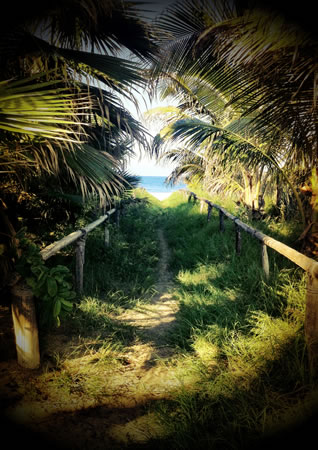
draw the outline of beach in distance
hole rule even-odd
[[[140,182],[138,187],[143,188],[149,192],[153,196],[160,200],[163,200],[167,198],[174,192],[180,189],[186,189],[186,185],[183,183],[179,183],[175,185],[168,185],[165,183],[166,177],[164,176],[140,176]]]

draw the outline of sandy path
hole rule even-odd
[[[154,349],[160,352],[160,348],[167,345],[166,340],[167,333],[173,328],[176,320],[175,316],[178,309],[178,304],[170,292],[173,286],[172,276],[168,269],[170,255],[170,251],[167,244],[162,230],[158,229],[158,234],[160,245],[160,259],[158,265],[158,280],[155,287],[157,292],[152,299],[150,304],[134,309],[128,310],[117,319],[139,328],[142,332],[143,340],[154,347]]]
[[[85,398],[85,405],[74,404],[74,410],[54,411],[55,404],[45,405],[41,403],[33,403],[21,406],[21,416],[29,418],[26,425],[33,431],[41,434],[58,448],[62,445],[66,448],[79,449],[120,449],[127,445],[143,444],[154,438],[158,438],[164,435],[161,425],[157,422],[155,414],[151,412],[153,406],[158,400],[171,397],[172,393],[185,384],[185,379],[181,381],[173,365],[168,364],[177,351],[169,343],[168,335],[176,323],[177,302],[171,293],[173,287],[172,276],[168,269],[170,253],[163,231],[159,229],[160,257],[158,264],[158,280],[155,287],[157,292],[149,303],[126,311],[121,315],[112,318],[122,323],[128,323],[138,328],[136,342],[123,352],[122,358],[126,363],[109,369],[100,380],[104,383],[107,394],[96,403],[89,404],[89,398]],[[68,362],[70,368],[80,362],[75,359]],[[19,416],[19,407],[14,410],[15,417]]]
[[[176,313],[178,309],[178,304],[171,293],[173,287],[172,276],[168,269],[170,253],[163,231],[159,228],[158,233],[160,248],[160,258],[158,264],[158,280],[155,287],[157,292],[151,300],[151,303],[128,310],[115,318],[120,322],[127,323],[138,328],[139,332],[139,338],[137,343],[131,346],[125,356],[127,366],[116,371],[112,374],[111,387],[113,393],[106,408],[104,406],[103,424],[104,430],[103,442],[111,442],[111,447],[116,448],[122,445],[144,443],[153,438],[162,436],[162,428],[157,422],[154,414],[149,412],[148,406],[163,398],[169,398],[174,391],[180,387],[180,380],[172,367],[168,365],[169,360],[175,353],[175,349],[168,344],[168,335],[176,323]]]

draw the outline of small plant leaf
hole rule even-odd
[[[63,298],[60,298],[60,300],[62,304],[62,305],[65,309],[69,310],[73,308],[73,304],[72,303],[68,301]]]
[[[59,316],[61,309],[62,304],[60,299],[57,299],[55,302],[53,311],[53,315],[56,319]]]
[[[55,279],[50,277],[48,277],[47,280],[48,294],[52,297],[54,297],[57,293],[57,284]]]

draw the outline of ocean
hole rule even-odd
[[[167,177],[161,176],[140,176],[140,182],[139,187],[146,189],[150,194],[156,197],[161,200],[168,197],[171,193],[180,189],[187,189],[186,185],[184,183],[180,183],[175,185],[166,185],[164,182]]]

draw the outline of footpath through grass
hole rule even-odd
[[[282,445],[289,443],[290,431],[310,420],[317,407],[318,385],[309,370],[303,329],[305,306],[305,274],[274,252],[269,252],[271,271],[270,279],[266,282],[262,273],[260,244],[248,235],[242,235],[242,252],[240,256],[235,255],[235,240],[234,225],[227,220],[225,233],[219,233],[218,215],[215,211],[211,222],[207,223],[205,214],[200,214],[198,205],[188,204],[178,193],[165,202],[165,234],[172,252],[171,268],[175,274],[177,285],[175,294],[179,300],[178,326],[171,340],[184,351],[177,364],[185,370],[194,373],[196,380],[191,389],[184,389],[171,401],[160,404],[161,418],[170,432],[174,448],[187,449],[198,448],[242,448],[259,445],[259,439],[275,434],[266,444],[270,445],[276,442],[278,431],[283,432],[280,436]],[[285,242],[292,239],[287,226],[267,223],[272,235],[282,235]],[[313,429],[307,436],[297,428],[300,434],[291,433],[293,441],[291,448],[312,436]]]
[[[199,205],[188,204],[183,194],[175,193],[162,204],[152,199],[150,204],[137,203],[126,210],[119,229],[111,225],[111,246],[105,249],[102,227],[91,233],[87,240],[84,286],[85,293],[74,309],[73,313],[61,327],[41,339],[42,365],[40,371],[28,372],[18,370],[14,362],[8,360],[2,368],[1,393],[7,417],[25,424],[33,430],[50,429],[52,442],[64,427],[65,435],[73,433],[74,448],[228,449],[259,448],[261,438],[269,447],[278,441],[283,449],[290,435],[293,441],[289,448],[298,448],[312,438],[314,428],[299,428],[312,419],[318,404],[318,381],[309,371],[304,335],[305,279],[303,272],[275,253],[270,251],[271,278],[265,282],[261,267],[261,250],[259,242],[242,233],[242,255],[236,256],[233,224],[226,220],[226,233],[219,233],[218,217],[215,212],[209,224],[205,214],[200,214]],[[160,361],[152,359],[143,369],[149,379],[149,387],[133,378],[132,348],[145,346],[142,333],[135,327],[116,320],[124,311],[148,305],[155,292],[156,274],[159,257],[158,227],[163,231],[171,252],[170,268],[175,280],[173,295],[180,303],[172,331],[167,336],[170,356]],[[108,428],[115,425],[119,430],[118,413],[123,414],[124,408],[128,427],[128,419],[142,420],[148,431],[140,439],[128,428],[130,439],[105,441]],[[151,370],[160,364],[163,383],[174,376],[173,389],[161,392],[160,398],[150,393]],[[289,226],[270,223],[264,224],[257,223],[256,227],[287,242],[292,239]],[[136,396],[122,400],[122,396],[130,394],[129,380],[133,380],[142,404],[134,405]],[[117,379],[127,379],[125,391]],[[151,427],[158,428],[160,433],[151,433]],[[145,195],[137,190],[137,196]]]

